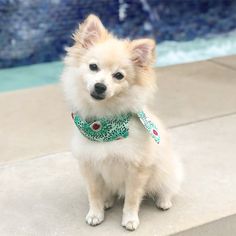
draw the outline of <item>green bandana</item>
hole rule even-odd
[[[92,141],[103,142],[108,142],[123,139],[128,137],[129,133],[129,121],[133,115],[137,115],[143,125],[146,129],[151,135],[158,144],[160,142],[160,138],[157,127],[155,125],[146,115],[142,110],[136,114],[130,113],[124,114],[110,118],[103,118],[87,120],[83,120],[78,114],[73,114],[72,112],[72,117],[76,125],[82,134],[87,138]]]

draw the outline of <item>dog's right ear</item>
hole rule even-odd
[[[151,39],[139,39],[131,41],[131,48],[132,60],[137,66],[144,67],[148,65],[152,64],[155,59],[155,41]]]
[[[96,43],[96,42],[101,40],[105,38],[108,34],[108,32],[107,31],[98,17],[92,14],[86,18],[86,19],[79,27],[79,28],[73,35],[73,39],[82,46],[82,47],[87,49]]]

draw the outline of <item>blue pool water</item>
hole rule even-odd
[[[232,32],[225,34],[212,37],[196,39],[191,41],[184,42],[180,42],[168,41],[158,44],[157,49],[157,56],[156,66],[164,66],[184,63],[203,60],[212,58],[217,57],[231,55],[236,54],[236,31],[232,31]],[[52,62],[19,67],[14,68],[2,69],[0,71],[0,92],[15,90],[24,88],[28,88],[51,84],[58,83],[59,78],[64,64],[60,61]]]
[[[36,0],[0,0],[0,68],[4,68],[59,60],[64,53],[64,46],[71,44],[71,34],[82,20],[90,13],[95,13],[101,18],[106,27],[120,37],[128,37],[133,38],[151,36],[159,43],[167,41],[175,41],[182,42],[191,41],[197,38],[205,37],[210,34],[216,35],[229,32],[236,28],[236,0],[108,0]]]
[[[156,66],[164,66],[185,63],[199,61],[219,57],[231,55],[236,55],[236,31],[232,31],[232,32],[224,34],[202,38],[197,38],[191,41],[183,42],[166,41],[161,44],[157,48],[157,52],[158,58],[157,56]]]

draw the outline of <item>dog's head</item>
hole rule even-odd
[[[94,15],[90,15],[79,27],[73,36],[75,42],[73,46],[67,49],[68,53],[65,59],[66,67],[62,77],[68,96],[73,104],[73,108],[82,110],[86,107],[92,109],[104,111],[107,107],[108,111],[115,110],[122,110],[121,105],[124,110],[133,110],[127,106],[135,107],[142,100],[147,97],[147,93],[151,93],[152,87],[155,87],[152,65],[155,57],[155,43],[152,39],[124,40],[118,39],[106,30],[99,18]]]

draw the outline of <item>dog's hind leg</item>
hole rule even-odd
[[[160,191],[159,192],[156,197],[155,202],[155,203],[157,207],[158,208],[162,210],[167,210],[171,208],[172,206],[172,194],[170,192],[166,192]]]
[[[116,196],[109,192],[109,189],[107,194],[106,192],[106,195],[104,205],[105,210],[107,210],[113,207],[114,204],[116,199]]]

